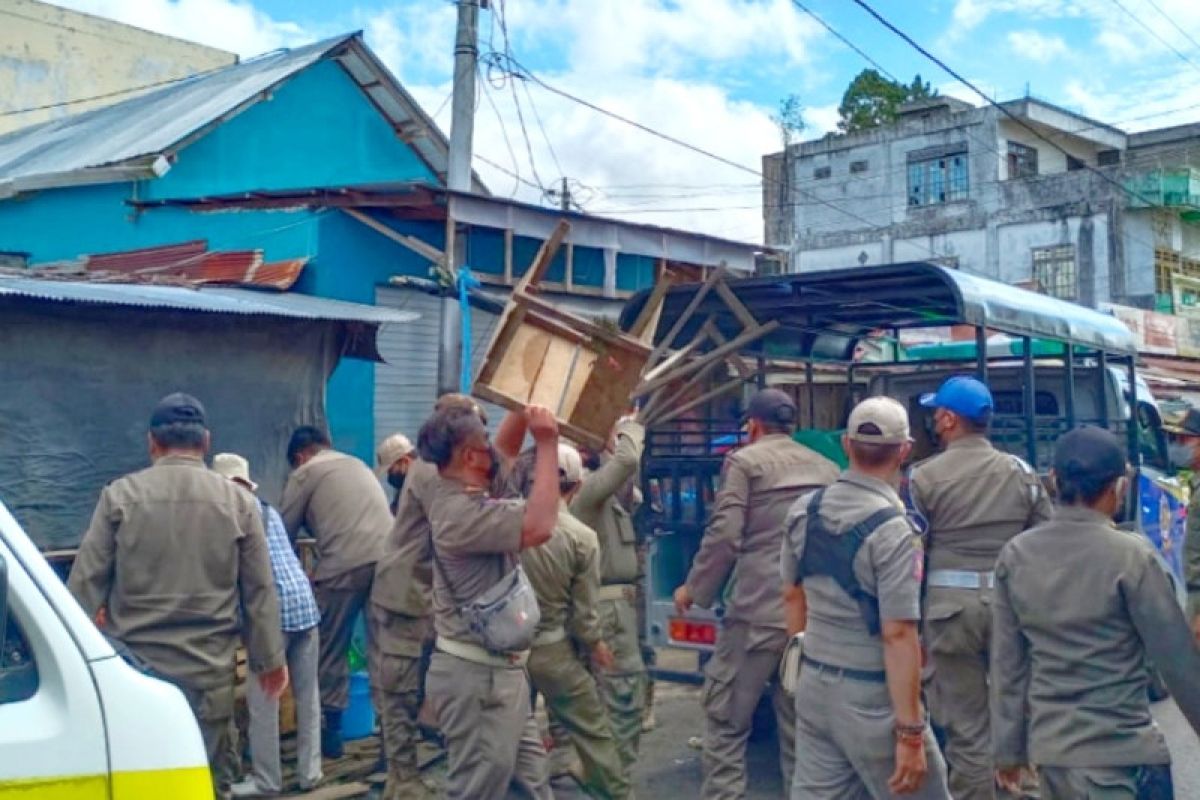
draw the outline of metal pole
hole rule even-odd
[[[1024,404],[1027,441],[1027,457],[1029,464],[1036,470],[1038,466],[1037,449],[1035,372],[1033,357],[1032,338],[1025,335],[1022,339],[1024,354]]]
[[[1107,377],[1108,371],[1107,354],[1100,349],[1097,353],[1097,379],[1098,425],[1103,428],[1109,428],[1109,419],[1107,399]]]
[[[807,412],[808,422],[808,427],[810,430],[815,428],[815,388],[814,381],[815,377],[813,364],[810,358],[805,365],[808,399],[808,408]]]
[[[987,334],[985,326],[976,326],[977,372],[978,378],[982,383],[986,384],[988,379],[988,367]]]
[[[452,114],[446,186],[453,191],[470,192],[478,48],[477,39],[479,0],[457,0],[457,23],[454,54],[455,60],[453,80]],[[461,313],[456,296],[452,295],[442,297],[438,373],[439,394],[458,390],[462,358]],[[448,206],[450,217],[447,227],[446,258],[445,268],[453,280],[457,280],[458,267],[465,264],[465,238],[453,221],[453,201]]]
[[[1128,461],[1135,470],[1139,470],[1141,465],[1141,457],[1139,441],[1138,418],[1138,403],[1136,379],[1136,356],[1130,355],[1128,364],[1129,398],[1128,441]],[[1131,507],[1136,509],[1136,505]]]
[[[1076,425],[1074,349],[1073,344],[1067,342],[1065,346],[1065,379],[1064,392],[1066,411],[1067,431],[1074,429]]]

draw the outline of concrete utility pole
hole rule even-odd
[[[452,113],[447,176],[447,186],[451,191],[471,192],[472,160],[478,50],[477,39],[479,9],[487,0],[457,0],[457,23],[454,54]],[[459,390],[462,355],[461,311],[456,296],[447,296],[442,299],[438,380],[439,394]],[[456,223],[450,222],[446,250],[448,271],[456,278],[458,268],[465,263],[465,237],[459,234]]]
[[[561,187],[560,206],[562,211],[569,211],[571,208],[571,198],[567,178],[563,177],[561,180]]]

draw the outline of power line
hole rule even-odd
[[[827,31],[869,63],[876,67],[882,74],[894,82],[899,84],[900,80],[861,48],[834,28],[808,7],[798,0],[791,0],[794,5],[809,16]]]
[[[480,80],[483,92],[497,119],[501,130],[501,134],[513,166],[513,172],[509,173],[516,181],[510,194],[510,198],[515,196],[518,186],[523,180],[520,174],[519,164],[507,132],[505,124],[492,95],[487,81]],[[477,75],[479,70],[477,66]]]
[[[1157,11],[1162,16],[1188,41],[1200,51],[1200,43],[1183,28],[1153,0],[1146,0],[1144,1]]]
[[[1184,62],[1200,72],[1200,64],[1194,61],[1160,35],[1142,19],[1129,10],[1120,0],[1109,0],[1116,6],[1127,16],[1132,19],[1152,36],[1171,51]]]

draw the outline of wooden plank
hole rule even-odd
[[[504,352],[519,329],[525,314],[524,308],[516,308],[508,307],[505,311],[493,334],[492,340],[489,344],[486,358],[477,379],[477,383],[490,383],[500,366]]]
[[[586,346],[591,342],[591,338],[555,320],[546,317],[534,311],[530,311],[524,317],[523,324],[536,326],[561,338]]]
[[[589,381],[600,355],[591,349],[581,348],[578,354],[578,359],[574,366],[572,374],[569,375],[567,385],[561,404],[560,418],[568,419],[572,416]]]
[[[644,358],[649,348],[638,341],[622,334],[615,329],[602,326],[562,310],[540,298],[528,295],[524,295],[515,301],[520,306],[535,310],[545,316],[559,320],[573,328],[603,341],[606,345],[618,347],[631,353],[640,354]]]
[[[432,246],[414,237],[399,233],[388,226],[353,208],[343,208],[342,211],[354,219],[395,242],[437,264],[446,264],[446,254]]]
[[[726,362],[718,360],[711,363],[697,372],[689,379],[680,386],[673,390],[670,384],[663,387],[652,395],[649,402],[643,412],[648,419],[653,419],[665,409],[670,409],[714,370]]]
[[[723,276],[725,270],[718,268],[712,272],[698,290],[668,333],[652,351],[647,361],[648,366],[654,366],[662,357],[712,288],[715,282]]]
[[[670,382],[681,378],[690,371],[697,370],[710,363],[721,359],[778,328],[780,324],[778,320],[772,320],[762,325],[744,332],[735,338],[667,375],[659,377],[651,381],[643,383],[638,389],[641,394],[645,394]]]
[[[653,346],[653,340],[663,308],[663,304],[666,294],[672,286],[673,274],[663,268],[651,294],[628,332],[630,336],[638,339],[648,346]]]
[[[529,403],[544,406],[551,409],[555,409],[563,395],[563,391],[567,382],[567,373],[572,362],[576,347],[570,342],[552,336],[548,337],[547,346],[530,388]],[[530,356],[526,354],[524,358],[527,365]]]
[[[661,425],[671,421],[686,413],[694,408],[744,385],[746,381],[744,378],[739,377],[724,384],[679,407],[672,409],[663,415],[647,423],[647,425]]]
[[[758,321],[745,306],[736,296],[725,281],[721,281],[715,287],[718,294],[721,298],[734,314],[745,328],[753,327],[759,324]]]
[[[555,337],[544,331],[522,324],[517,329],[511,341],[505,349],[504,354],[495,373],[487,383],[497,391],[524,403],[532,402],[532,394],[548,351]]]
[[[711,316],[703,328],[711,338],[719,344],[723,344],[728,340],[721,332]],[[736,355],[732,355],[727,359],[741,375],[748,377],[753,374],[753,368],[747,365],[743,359]]]
[[[514,288],[514,294],[524,292],[529,286],[538,284],[541,280],[570,229],[570,224],[564,219],[560,219],[549,238],[544,241],[529,267]]]

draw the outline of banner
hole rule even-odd
[[[1174,316],[1138,308],[1109,303],[1100,303],[1100,310],[1110,313],[1126,325],[1134,335],[1138,352],[1165,355],[1179,355],[1179,324],[1186,321]]]

